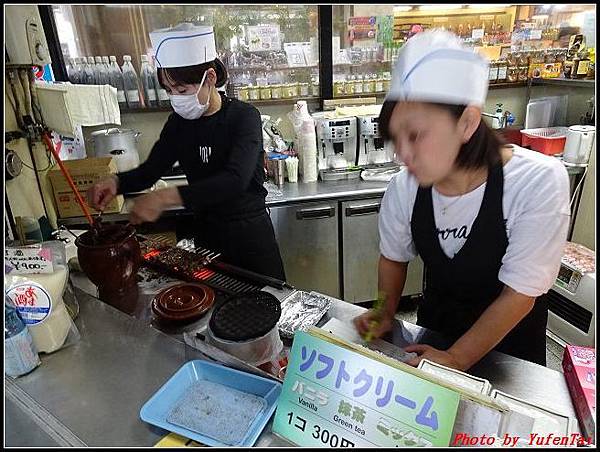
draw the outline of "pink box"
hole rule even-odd
[[[566,345],[562,364],[568,388],[584,435],[591,438],[595,444],[596,406],[596,356],[594,348]]]

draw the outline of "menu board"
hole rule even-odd
[[[449,446],[459,402],[458,393],[359,353],[304,332],[296,332],[288,366],[273,425],[273,432],[300,446],[341,447],[374,447]]]

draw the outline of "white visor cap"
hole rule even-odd
[[[483,106],[487,95],[489,63],[485,58],[463,45],[459,38],[452,33],[439,29],[435,29],[419,33],[409,39],[402,48],[394,67],[390,90],[385,100],[398,101],[417,101],[461,105]]]
[[[182,23],[172,28],[168,28],[156,30],[150,33],[150,39],[154,50],[157,67],[166,68],[193,66],[213,61],[217,56],[213,27],[205,26],[196,26],[190,23]]]

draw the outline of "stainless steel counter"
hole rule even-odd
[[[269,193],[266,199],[266,206],[277,206],[309,201],[317,201],[327,199],[335,199],[344,200],[382,196],[386,189],[388,182],[368,182],[360,180],[349,181],[298,183],[287,183],[277,190],[274,185],[269,184]],[[135,196],[130,196],[125,199],[124,205],[120,213],[103,214],[103,221],[122,221],[126,219],[131,209]],[[57,219],[59,225],[75,225],[86,224],[85,217]],[[163,213],[163,217],[192,213],[181,207],[169,209]],[[171,179],[166,181],[168,186],[176,186],[188,184],[185,179]]]
[[[208,359],[184,343],[179,333],[167,334],[158,330],[152,324],[149,305],[149,292],[140,295],[140,307],[133,318],[94,298],[95,289],[86,278],[76,277],[74,281],[80,306],[80,313],[76,321],[81,335],[80,342],[49,355],[41,355],[42,365],[30,373],[15,380],[5,377],[6,391],[5,396],[6,446],[154,446],[167,432],[153,427],[140,420],[139,412],[143,404],[189,359]],[[470,373],[489,379],[493,387],[530,401],[539,403],[571,417],[576,417],[563,375],[559,372],[500,353],[491,352]],[[413,324],[397,321],[388,340],[400,346],[416,342],[440,345],[439,338],[433,333]],[[364,311],[362,307],[339,301],[334,304],[322,322],[333,317],[347,321]],[[287,442],[273,435],[268,424],[255,446],[290,446]],[[289,293],[269,290],[282,299]]]

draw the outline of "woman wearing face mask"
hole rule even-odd
[[[397,60],[391,88],[380,113],[379,130],[383,137],[393,142],[397,155],[407,166],[392,180],[383,198],[379,222],[380,241],[379,290],[386,294],[386,304],[380,317],[370,311],[354,319],[358,331],[364,334],[372,328],[375,338],[389,331],[404,287],[408,263],[418,255],[424,260],[426,272],[423,303],[419,306],[417,321],[419,325],[443,334],[451,345],[444,351],[421,343],[405,349],[419,356],[408,363],[416,366],[424,358],[465,371],[493,349],[543,365],[546,361],[546,339],[547,305],[535,299],[549,290],[558,274],[569,223],[569,182],[566,170],[558,159],[515,146],[505,146],[482,120],[481,115],[487,92],[488,62],[462,45],[454,34],[437,30],[420,33],[407,41]]]
[[[134,224],[156,221],[164,210],[171,207],[184,206],[194,212],[195,244],[222,253],[222,261],[262,274],[285,280],[284,270],[272,224],[265,206],[262,130],[260,112],[251,105],[225,96],[216,90],[227,82],[227,72],[217,57],[212,27],[201,27],[188,24],[181,24],[175,28],[158,30],[150,34],[155,54],[159,82],[169,95],[174,112],[169,117],[147,160],[137,168],[100,181],[89,190],[88,197],[92,205],[101,211],[117,193],[135,192],[149,188],[178,161],[187,179],[188,185],[157,190],[136,198],[130,214],[130,221]]]

